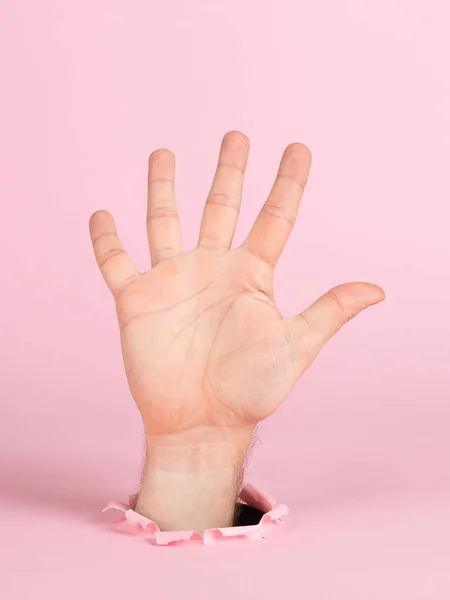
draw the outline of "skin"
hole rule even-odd
[[[174,190],[175,156],[169,149],[158,149],[149,157],[147,227],[152,268],[144,273],[139,272],[119,241],[113,217],[104,209],[93,213],[89,225],[96,260],[116,303],[123,358],[130,389],[142,416],[146,438],[146,464],[135,510],[157,522],[162,529],[195,529],[201,533],[205,528],[231,526],[244,459],[257,423],[271,415],[282,403],[299,377],[309,366],[325,343],[348,321],[364,309],[385,299],[383,289],[369,283],[346,283],[331,289],[296,317],[286,319],[279,313],[273,294],[274,269],[293,227],[310,168],[312,154],[304,144],[292,143],[284,150],[273,186],[242,247],[231,248],[240,206],[245,171],[250,145],[247,137],[239,131],[230,131],[223,137],[216,171],[203,213],[197,248],[187,251],[183,250]]]

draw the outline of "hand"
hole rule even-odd
[[[274,269],[294,224],[310,167],[310,151],[300,143],[290,144],[283,154],[277,176],[266,202],[242,246],[230,249],[238,215],[250,142],[244,134],[232,131],[226,134],[222,141],[216,173],[205,205],[197,248],[183,252],[174,192],[175,158],[169,150],[157,150],[149,158],[147,226],[152,268],[141,274],[119,242],[113,217],[107,211],[98,211],[91,216],[90,229],[95,255],[103,276],[115,299],[121,338],[123,358],[131,392],[141,413],[147,438],[147,461],[154,461],[146,470],[186,472],[186,461],[198,475],[200,468],[240,470],[255,425],[274,412],[329,338],[346,322],[365,308],[382,300],[385,293],[378,287],[368,283],[346,284],[333,288],[297,317],[284,319],[276,306],[273,294]],[[228,472],[229,486],[233,476]]]

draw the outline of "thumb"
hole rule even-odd
[[[342,284],[331,289],[317,300],[302,313],[292,319],[292,323],[295,331],[294,338],[298,338],[296,345],[302,347],[305,351],[305,344],[312,352],[311,360],[313,360],[323,346],[343,325],[366,308],[384,300],[386,293],[378,286],[370,283],[356,282]]]

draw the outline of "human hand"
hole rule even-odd
[[[113,217],[107,211],[98,211],[90,218],[90,231],[96,258],[104,278],[115,299],[125,368],[131,392],[142,415],[147,441],[147,473],[172,472],[174,488],[180,486],[180,473],[227,470],[225,489],[232,489],[256,424],[274,412],[286,397],[297,379],[309,366],[325,343],[346,322],[365,308],[382,300],[385,294],[379,287],[368,283],[343,284],[332,289],[296,317],[284,319],[276,306],[273,294],[274,269],[293,226],[310,167],[310,152],[303,144],[294,143],[285,149],[273,187],[245,242],[239,247],[230,249],[238,215],[250,142],[243,133],[232,131],[223,137],[216,173],[204,209],[197,248],[183,252],[174,192],[175,157],[169,150],[154,151],[149,158],[147,226],[152,268],[141,274],[119,242]],[[155,476],[147,488],[156,489]],[[145,511],[154,515],[154,504]],[[230,523],[229,512],[222,519]]]

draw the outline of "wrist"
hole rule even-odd
[[[245,457],[252,438],[253,428],[244,430],[208,428],[199,429],[187,432],[164,435],[146,435],[146,458],[141,485],[136,504],[136,511],[157,522],[162,530],[194,529],[202,533],[205,528],[232,526],[236,500],[239,490]]]
[[[254,428],[237,429],[227,428],[205,427],[187,431],[168,434],[145,433],[146,449],[146,467],[151,467],[162,471],[191,473],[199,475],[204,472],[219,469],[231,469],[242,464],[251,441]]]

